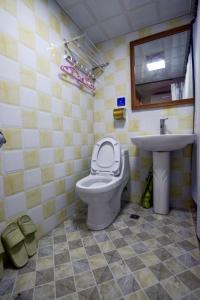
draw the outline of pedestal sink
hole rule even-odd
[[[137,136],[131,138],[132,142],[141,149],[153,152],[153,208],[155,213],[164,214],[168,214],[169,210],[169,189],[170,167],[170,151],[173,151],[181,149],[188,145],[194,142],[195,135],[191,134],[166,134],[162,135]]]

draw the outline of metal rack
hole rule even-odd
[[[105,68],[109,63],[104,60],[99,50],[95,45],[88,37],[86,34],[82,34],[68,41],[64,40],[65,53],[64,58],[68,65],[61,65],[61,69],[65,75],[70,75],[76,82],[79,86],[83,87],[83,86],[90,90],[94,93],[95,91],[95,83],[102,74]]]

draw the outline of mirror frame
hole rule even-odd
[[[177,100],[161,103],[140,104],[136,96],[135,74],[134,70],[135,64],[134,47],[138,45],[165,37],[186,31],[191,30],[191,35],[192,33],[192,26],[191,24],[187,24],[182,26],[171,29],[147,36],[130,42],[130,62],[131,84],[131,104],[132,110],[142,110],[156,108],[170,107],[183,105],[188,104],[192,105],[193,103],[194,105],[194,97],[192,98]],[[194,64],[193,66],[193,79],[194,77]],[[191,44],[192,50],[193,46],[191,42]],[[192,51],[192,56],[193,54],[193,50]]]

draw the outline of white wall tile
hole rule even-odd
[[[25,197],[25,193],[18,193],[16,194],[5,198],[5,213],[7,218],[11,217],[12,216],[21,212],[26,211],[26,204]]]
[[[19,150],[14,150],[10,151],[6,151],[2,152],[3,164],[3,171],[4,173],[13,172],[21,170],[25,169],[24,168],[23,151]]]
[[[28,170],[24,172],[25,188],[27,189],[37,186],[41,184],[41,171],[38,167],[37,169]]]

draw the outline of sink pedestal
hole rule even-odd
[[[153,209],[155,213],[164,214],[168,214],[169,210],[169,194],[170,172],[170,152],[153,152]]]

